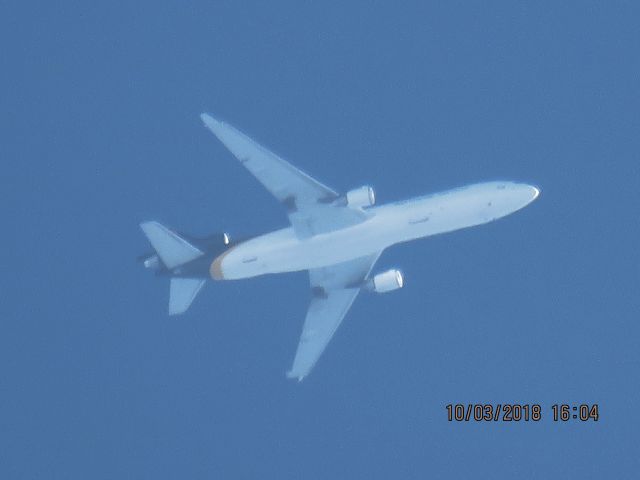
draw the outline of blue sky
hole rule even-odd
[[[634,478],[640,466],[638,369],[640,365],[639,143],[640,9],[635,2],[375,2],[110,2],[101,4],[70,2],[8,2],[0,6],[3,74],[0,78],[3,234],[0,320],[0,478]],[[377,268],[401,267],[405,274],[405,289],[386,295],[360,297],[311,376],[300,384],[286,380],[309,298],[306,273],[208,285],[185,317],[167,317],[167,284],[143,271],[134,259],[148,247],[137,223],[152,218],[193,234],[227,231],[236,236],[266,231],[287,224],[283,210],[201,125],[198,114],[207,110],[229,121],[340,192],[366,183],[375,186],[379,203],[480,181],[503,179],[531,182],[542,187],[542,197],[525,210],[492,224],[392,248],[383,255]],[[544,417],[540,423],[447,423],[445,404],[458,403],[540,403]],[[600,403],[601,419],[598,423],[553,423],[551,404]]]

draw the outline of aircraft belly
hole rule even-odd
[[[270,273],[290,272],[318,268],[342,262],[377,252],[387,246],[379,235],[375,235],[376,225],[359,225],[354,227],[315,236],[302,240],[297,238],[291,229],[287,229],[262,236],[249,241],[230,250],[224,257],[221,263],[221,274],[223,279],[234,279],[247,278]]]
[[[453,231],[487,223],[510,214],[522,208],[538,196],[539,191],[533,187],[526,186],[506,192],[498,187],[500,181],[488,184],[481,184],[432,198],[420,199],[407,205],[393,205],[389,208],[396,212],[388,214],[397,217],[403,216],[404,221],[399,233],[405,241]]]
[[[302,239],[297,237],[292,228],[283,229],[255,238],[230,249],[214,261],[211,267],[212,277],[218,279],[236,279],[252,277],[264,274],[288,272],[319,268],[377,253],[394,244],[482,224],[507,215],[521,208],[537,196],[538,192],[533,186],[504,192],[496,183],[474,186],[438,196],[369,209],[369,219],[354,226]]]

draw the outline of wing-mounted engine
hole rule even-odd
[[[398,269],[392,269],[376,275],[367,281],[366,287],[370,290],[379,293],[384,293],[402,288],[403,286],[403,275]]]
[[[375,203],[375,193],[373,188],[369,186],[363,186],[356,189],[350,190],[346,195],[346,202],[348,207],[355,208],[364,208],[373,206]]]

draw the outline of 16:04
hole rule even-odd
[[[588,420],[598,421],[599,417],[599,408],[598,404],[589,405],[585,404],[574,406],[567,404],[554,404],[552,407],[554,421],[561,421],[565,422],[572,419],[578,419],[582,421],[590,421]]]

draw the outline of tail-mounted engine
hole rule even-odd
[[[403,275],[398,269],[392,269],[376,275],[368,281],[367,288],[378,293],[384,293],[398,289],[403,287]]]

